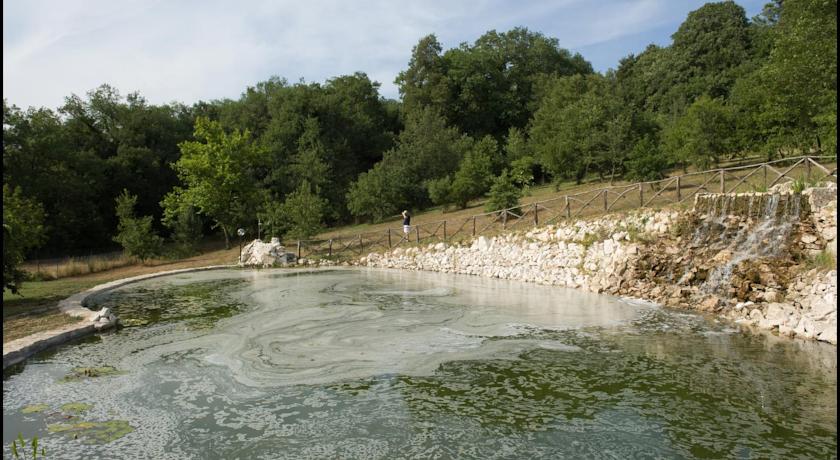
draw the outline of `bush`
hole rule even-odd
[[[45,216],[43,208],[40,203],[24,197],[20,188],[11,189],[8,185],[3,185],[3,260],[4,264],[3,277],[4,292],[7,288],[13,293],[17,293],[21,283],[25,278],[25,274],[19,267],[23,262],[27,251],[41,245],[44,240],[45,234],[44,220]]]
[[[286,221],[287,229],[284,236],[293,239],[304,239],[315,235],[323,229],[323,221],[327,208],[328,203],[315,192],[307,181],[303,181],[299,187],[287,197],[283,204],[278,208],[277,219],[281,217]]]
[[[501,175],[494,180],[489,193],[489,198],[485,206],[486,212],[517,207],[519,206],[519,200],[522,195],[522,190],[516,186],[515,179],[508,170],[504,170]],[[513,211],[518,213],[518,210]]]
[[[437,205],[446,205],[451,203],[452,182],[449,176],[438,179],[433,179],[426,182],[426,187],[430,198],[433,203]]]
[[[129,194],[125,189],[122,194],[116,198],[116,214],[119,219],[117,235],[112,239],[121,245],[128,254],[138,257],[143,262],[150,258],[160,254],[162,247],[163,239],[152,230],[152,216],[134,217],[134,209],[138,196]]]

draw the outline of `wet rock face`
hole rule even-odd
[[[398,248],[384,254],[370,254],[359,261],[364,266],[449,272],[517,280],[644,298],[664,305],[688,308],[714,313],[757,327],[836,343],[836,289],[836,272],[804,271],[802,260],[812,251],[823,251],[835,239],[822,236],[836,226],[836,200],[824,202],[810,199],[809,195],[771,193],[710,195],[697,199],[698,208],[691,211],[643,211],[588,220],[566,222],[521,233],[492,237],[480,236],[467,245],[436,244],[425,247]],[[815,285],[826,287],[818,292],[802,291]]]

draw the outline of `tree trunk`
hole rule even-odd
[[[223,233],[225,238],[225,250],[230,249],[229,233],[228,232],[226,227],[224,226],[222,226]]]

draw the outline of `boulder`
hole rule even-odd
[[[241,266],[246,266],[269,267],[279,265],[285,266],[296,263],[296,254],[286,252],[284,248],[277,238],[272,238],[271,242],[267,243],[257,239],[248,244],[243,248],[239,264]]]

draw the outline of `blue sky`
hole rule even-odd
[[[435,33],[445,49],[473,41],[489,29],[504,31],[520,25],[558,39],[561,46],[582,54],[599,72],[616,67],[620,58],[641,51],[649,44],[669,45],[671,35],[688,14],[706,2],[693,0],[588,0],[518,1],[488,0],[459,1],[333,0],[287,1],[252,0],[245,2],[206,0],[94,0],[69,2],[58,0],[3,0],[3,95],[10,103],[23,107],[34,106],[59,107],[70,93],[81,95],[105,82],[117,87],[123,95],[137,90],[152,103],[184,102],[238,97],[246,87],[275,75],[295,81],[320,82],[335,76],[361,71],[382,84],[380,92],[384,97],[399,97],[393,78],[408,64],[412,48],[423,35]],[[738,0],[749,18],[757,14],[767,0]]]

